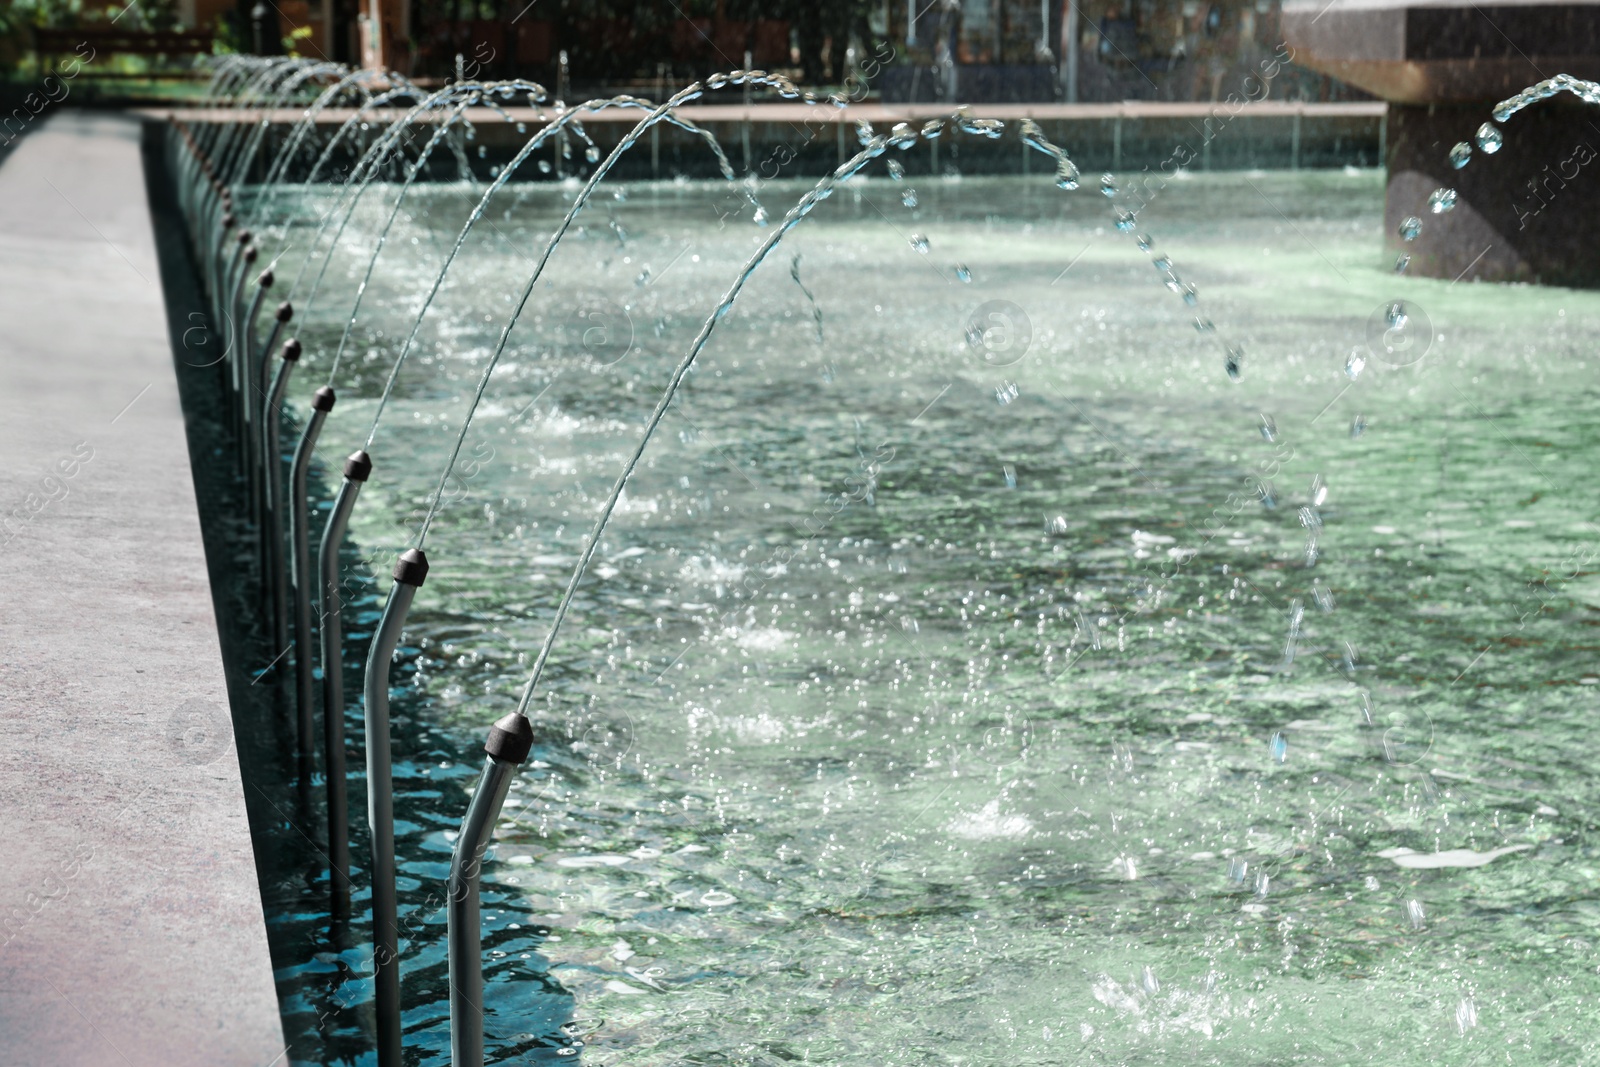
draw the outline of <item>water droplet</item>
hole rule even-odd
[[[1163,255],[1156,258],[1153,262],[1154,267],[1158,270],[1163,271],[1169,271],[1172,267],[1172,260],[1167,256]]]
[[[927,254],[929,251],[929,242],[927,236],[920,234],[912,234],[909,241],[911,247],[920,254]]]
[[[592,164],[597,163],[600,159],[600,153],[597,146],[591,145],[585,149],[585,157],[586,161]]]
[[[1117,229],[1122,232],[1130,232],[1135,229],[1137,222],[1135,213],[1131,211],[1120,211],[1117,215],[1115,224]]]
[[[1403,330],[1409,320],[1409,315],[1405,303],[1401,301],[1394,301],[1387,305],[1385,312],[1385,316],[1388,326],[1392,330]]]
[[[1192,307],[1196,306],[1198,301],[1197,290],[1194,284],[1190,283],[1185,283],[1182,287],[1182,299],[1186,305]]]
[[[1136,236],[1136,243],[1140,250],[1149,254],[1154,243],[1152,238],[1147,234],[1142,233]]]
[[[1319,610],[1325,613],[1331,613],[1335,607],[1335,602],[1330,589],[1319,580],[1313,583],[1313,595]]]
[[[1271,442],[1276,441],[1278,433],[1274,419],[1269,415],[1264,413],[1259,416],[1261,424],[1258,428],[1261,435],[1266,441]]]
[[[1007,405],[1017,398],[1019,394],[1019,388],[1017,383],[1006,381],[994,389],[997,402],[1003,406]]]
[[[1367,427],[1367,422],[1364,415],[1358,413],[1354,417],[1350,426],[1349,435],[1351,439],[1359,438],[1365,431]]]
[[[1273,761],[1281,765],[1286,762],[1288,747],[1287,741],[1281,732],[1275,732],[1272,736],[1270,742],[1270,750]]]
[[[518,134],[526,134],[526,124],[520,121],[516,123],[516,130]]]
[[[1469,996],[1463,998],[1458,1004],[1455,1015],[1455,1020],[1459,1031],[1464,1034],[1478,1025],[1477,1011],[1474,999]]]
[[[1210,320],[1202,317],[1197,317],[1193,322],[1198,333],[1205,334],[1215,332],[1215,326]]]
[[[477,151],[478,158],[482,159],[487,157],[487,145],[479,145]]]
[[[907,208],[916,208],[919,202],[916,190],[908,188],[904,192],[901,198],[903,205]]]
[[[644,287],[650,280],[652,275],[649,267],[645,267],[638,275],[635,280],[636,287]]]
[[[769,217],[767,210],[764,206],[759,206],[755,211],[753,215],[753,220],[756,225],[764,227],[768,224]]]
[[[540,160],[538,163],[538,170],[542,173],[547,174],[551,172],[551,163],[547,160]]]
[[[1422,220],[1415,216],[1405,218],[1398,228],[1398,232],[1402,239],[1408,242],[1415,240],[1422,230]]]
[[[1435,214],[1442,214],[1453,210],[1457,201],[1457,191],[1450,188],[1441,188],[1436,190],[1429,196],[1428,203],[1429,210]]]
[[[1461,169],[1469,162],[1472,154],[1471,146],[1465,142],[1459,142],[1450,149],[1449,159],[1454,169]]]
[[[837,92],[829,95],[828,101],[834,108],[842,110],[847,108],[849,104],[849,98],[845,93]]]
[[[1301,631],[1304,615],[1303,603],[1299,598],[1291,599],[1288,630],[1283,655],[1283,661],[1285,665],[1292,664],[1296,654],[1298,641],[1301,635]]]
[[[1328,497],[1328,487],[1320,473],[1313,476],[1309,495],[1312,507],[1321,507],[1326,501]]]
[[[1426,921],[1425,909],[1421,902],[1415,899],[1406,901],[1406,913],[1411,926],[1415,930],[1422,929]]]
[[[711,890],[701,896],[700,903],[705,906],[712,907],[726,906],[736,902],[736,898],[732,894],[719,890]]]
[[[891,159],[887,164],[887,170],[892,180],[899,181],[903,179],[905,171],[903,164],[898,160]]]
[[[1103,195],[1109,198],[1113,198],[1117,195],[1118,189],[1114,176],[1110,173],[1102,174],[1100,181],[1100,189]]]
[[[1151,967],[1146,966],[1142,968],[1141,979],[1141,984],[1147,995],[1154,996],[1160,991],[1160,983]]]
[[[1243,884],[1248,874],[1249,864],[1245,859],[1236,856],[1230,859],[1228,871],[1228,879],[1237,884]]]
[[[1412,257],[1408,254],[1402,254],[1397,259],[1394,266],[1394,273],[1399,274],[1403,274],[1409,265]]]
[[[957,264],[954,269],[955,277],[960,281],[964,283],[970,283],[972,279],[972,275],[970,269],[964,264]]]
[[[1016,472],[1014,466],[1006,463],[1003,467],[1003,474],[1006,485],[1008,489],[1015,489],[1017,486]]]
[[[1227,349],[1225,360],[1225,370],[1230,380],[1237,382],[1241,380],[1242,370],[1242,365],[1244,354],[1241,347],[1230,345]]]
[[[1263,507],[1269,510],[1275,509],[1277,501],[1275,487],[1271,481],[1262,481],[1257,488],[1258,498]]]
[[[1357,349],[1353,349],[1345,362],[1345,374],[1353,381],[1360,377],[1367,364],[1367,358]]]
[[[1493,123],[1486,122],[1479,127],[1476,133],[1476,141],[1480,150],[1486,154],[1491,155],[1499,151],[1503,143],[1503,134]]]
[[[856,136],[860,146],[865,147],[871,144],[875,136],[875,131],[870,122],[863,119],[855,123]]]
[[[943,133],[943,121],[939,119],[932,119],[925,122],[921,130],[921,136],[927,140],[935,140]]]
[[[1068,191],[1076,190],[1080,183],[1080,173],[1076,165],[1069,160],[1063,159],[1058,165],[1055,183],[1058,188]]]

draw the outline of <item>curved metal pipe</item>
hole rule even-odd
[[[485,747],[488,757],[455,843],[448,883],[449,902],[447,915],[452,1067],[480,1067],[484,1064],[480,879],[482,862],[511,782],[531,750],[533,735],[527,718],[512,712],[494,724]]]
[[[303,784],[309,785],[313,765],[314,673],[312,642],[312,611],[313,581],[311,570],[308,527],[309,523],[308,475],[311,458],[323,425],[335,402],[334,390],[324,385],[314,394],[311,415],[305,425],[292,460],[290,502],[294,612],[294,641],[296,674],[298,771]]]
[[[376,1034],[379,1067],[401,1067],[402,1045],[394,825],[389,726],[389,668],[414,596],[429,571],[426,557],[420,550],[411,549],[402,554],[393,571],[394,582],[366,661],[364,693],[367,779],[371,856]]]
[[[288,301],[283,301],[276,310],[273,325],[265,342],[259,349],[261,356],[253,365],[247,365],[244,374],[247,390],[259,390],[264,397],[270,393],[270,384],[266,376],[270,360],[268,356],[275,348],[284,328],[292,318],[292,307]],[[253,435],[248,438],[250,451],[248,455],[250,494],[250,518],[252,525],[259,528],[261,520],[261,494],[259,488],[265,481],[266,458],[260,454],[259,442]]]
[[[274,281],[274,273],[269,267],[258,276],[257,285],[239,333],[240,353],[248,380],[249,369],[257,362],[254,326],[267,293]],[[260,517],[257,504],[260,478],[259,473],[262,462],[254,438],[246,438],[249,447],[246,453],[253,490],[250,494],[251,504],[251,521],[258,524]],[[270,346],[260,350],[263,354],[272,350]]]
[[[354,452],[345,462],[344,481],[335,500],[319,545],[320,595],[320,624],[325,762],[328,816],[328,847],[333,915],[337,918],[348,918],[350,897],[348,817],[344,721],[342,634],[343,599],[339,589],[339,553],[353,505],[372,468],[370,457],[363,451]]]
[[[276,655],[288,650],[287,627],[287,580],[284,556],[283,501],[283,476],[280,438],[282,401],[290,374],[302,351],[300,342],[292,338],[284,343],[281,360],[262,410],[262,452],[265,458],[265,509],[261,526],[264,573],[270,605],[270,629]]]

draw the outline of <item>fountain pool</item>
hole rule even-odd
[[[1600,681],[1588,628],[1600,623],[1586,468],[1600,450],[1591,427],[1594,294],[1396,277],[1381,250],[1382,180],[1378,172],[1218,173],[1173,181],[1139,215],[1151,252],[1114,227],[1100,194],[1021,179],[890,179],[880,167],[840,188],[758,271],[688,377],[607,531],[531,709],[537,744],[507,803],[483,879],[490,1062],[991,1064],[1600,1062],[1583,1014],[1597,989],[1593,788],[1581,756]],[[552,260],[491,381],[430,534],[431,577],[414,604],[395,675],[394,750],[407,1062],[449,1062],[442,889],[486,724],[511,710],[588,528],[675,364],[762,233],[737,185],[690,182],[604,186]],[[512,186],[473,232],[397,381],[347,543],[349,694],[397,552],[411,543],[518,285],[576,190],[549,182]],[[330,934],[316,815],[287,820],[267,902],[295,1063],[370,1062],[371,953],[364,948],[365,825],[354,826],[357,924]],[[329,471],[358,446],[415,310],[482,187],[447,181],[415,186],[362,305],[318,452]],[[297,326],[309,379],[324,376],[395,190],[377,186],[346,229],[313,314]],[[1234,382],[1197,312],[1245,351]],[[1162,287],[1162,254],[1201,295],[1194,309]],[[763,183],[761,202],[787,206],[808,184]],[[316,193],[276,197],[313,220]],[[1410,325],[1386,335],[1398,299]]]

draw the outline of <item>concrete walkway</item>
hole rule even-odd
[[[285,1061],[283,1042],[203,552],[134,119],[64,110],[43,118],[0,166],[0,545],[4,545],[0,598],[0,1064],[11,1066],[265,1067]]]

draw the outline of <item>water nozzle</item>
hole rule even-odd
[[[421,549],[409,549],[400,556],[393,570],[393,578],[397,582],[420,588],[424,583],[429,567],[426,557]]]
[[[283,360],[287,362],[296,362],[300,357],[303,350],[301,343],[296,338],[292,338],[285,341],[281,353]]]
[[[278,322],[283,323],[289,322],[293,316],[292,304],[288,301],[284,301],[278,307],[276,313],[276,318]]]
[[[223,215],[222,222],[222,226],[225,231],[232,228],[235,223],[235,218],[231,212],[228,212]]]
[[[371,457],[363,450],[358,450],[349,456],[344,465],[344,476],[348,479],[355,482],[365,482],[369,477],[373,467]]]
[[[237,237],[238,242],[242,245],[247,244],[251,239],[252,235],[250,231],[246,230],[241,230]]]
[[[313,397],[312,406],[315,411],[328,412],[333,410],[336,398],[334,390],[326,385],[316,391]]]
[[[533,742],[533,733],[529,721],[523,716],[513,712],[498,720],[491,728],[485,747],[487,754],[499,762],[520,765],[528,758]]]
[[[245,249],[243,260],[248,264],[252,264],[256,259],[258,255],[258,249],[252,245]]]
[[[259,276],[258,281],[260,288],[265,289],[270,289],[274,282],[274,273],[270,267]]]

